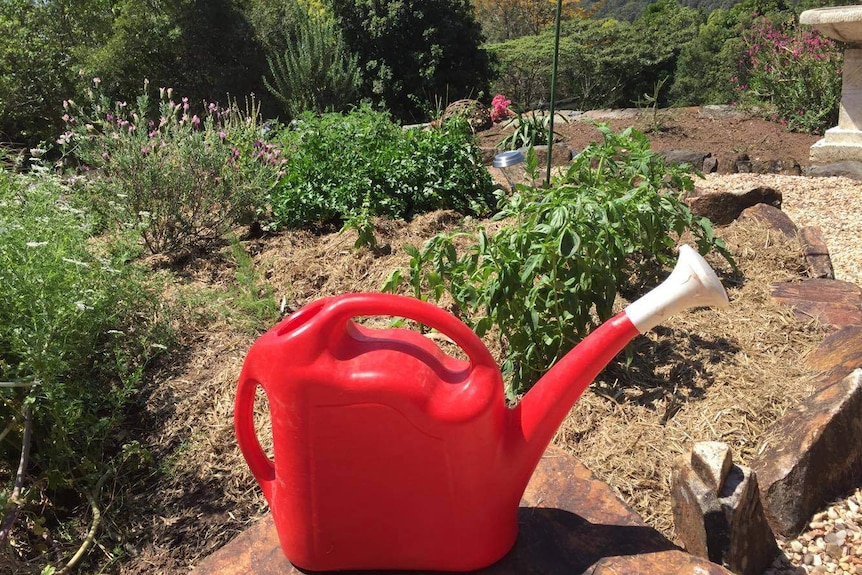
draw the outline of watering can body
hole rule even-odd
[[[294,565],[312,571],[355,570],[403,570],[469,571],[490,565],[508,552],[516,540],[518,503],[538,462],[569,410],[594,377],[632,339],[685,307],[727,304],[727,296],[711,269],[692,249],[683,245],[679,262],[669,279],[592,332],[553,367],[513,409],[506,406],[500,370],[479,338],[458,319],[430,303],[391,294],[349,294],[315,301],[296,312],[258,339],[247,355],[239,381],[234,418],[239,448],[269,503],[283,552]],[[411,329],[372,329],[357,324],[353,319],[364,316],[404,317],[436,329],[451,340],[466,356],[463,360],[444,353],[432,340]],[[253,407],[258,387],[266,393],[272,425],[273,459],[264,454],[255,430]]]
[[[283,551],[296,566],[317,571],[349,569],[402,569],[471,570],[493,563],[509,550],[516,539],[518,502],[523,490],[503,468],[507,459],[501,438],[506,432],[506,409],[500,372],[480,340],[462,322],[432,305],[409,298],[380,294],[351,294],[310,303],[262,336],[249,351],[240,379],[235,416],[240,446],[270,505]],[[356,324],[351,318],[364,315],[400,316],[415,319],[446,334],[467,353],[466,361],[447,355],[430,339],[410,329],[369,329]],[[272,423],[273,461],[264,454],[253,429],[252,406],[258,385],[266,392]]]

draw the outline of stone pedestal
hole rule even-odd
[[[800,23],[813,26],[823,35],[848,44],[844,54],[842,78],[842,95],[840,104],[838,125],[826,131],[824,138],[815,143],[810,149],[810,160],[815,163],[831,163],[849,160],[862,162],[862,6],[839,6],[804,11],[800,16]]]

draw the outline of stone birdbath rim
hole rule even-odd
[[[850,44],[862,44],[862,5],[852,5],[848,6],[838,6],[818,8],[804,11],[800,16],[799,22],[814,27],[823,34],[833,39]]]

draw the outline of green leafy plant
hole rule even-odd
[[[294,30],[295,38],[293,42],[289,42],[283,54],[267,58],[273,81],[264,78],[265,87],[283,104],[289,120],[306,111],[324,112],[344,109],[355,101],[361,84],[361,79],[357,56],[349,54],[341,37],[340,32],[331,16],[303,16],[298,21]]]
[[[841,72],[842,54],[835,42],[822,36],[814,29],[800,30],[794,21],[776,25],[765,18],[761,18],[742,35],[747,47],[744,77],[732,79],[737,88],[743,105],[766,107],[768,114],[792,131],[820,133],[837,123],[841,89]]]
[[[516,117],[510,121],[513,127],[513,131],[496,145],[497,149],[516,150],[520,148],[547,144],[551,119],[551,114],[531,112],[533,113],[516,113]],[[556,120],[568,121],[562,116],[557,116]],[[556,139],[559,135],[555,130],[554,136]]]
[[[304,115],[281,134],[281,144],[288,151],[284,177],[270,196],[275,227],[304,227],[348,223],[352,227],[369,232],[368,221],[375,216],[410,218],[415,214],[438,209],[453,209],[465,214],[486,213],[493,201],[493,184],[484,167],[465,118],[457,118],[429,130],[400,128],[387,114],[362,107],[345,114]]]
[[[64,102],[66,131],[58,140],[67,158],[80,163],[79,169],[96,173],[86,187],[93,206],[105,222],[115,229],[138,229],[146,247],[152,253],[176,253],[185,249],[207,246],[237,224],[250,222],[263,208],[268,190],[278,180],[284,160],[279,149],[264,140],[257,104],[251,99],[242,110],[235,102],[225,108],[213,103],[206,104],[202,117],[194,114],[187,97],[174,101],[172,90],[161,88],[158,102],[151,101],[147,82],[133,107],[121,102],[111,102],[99,92],[99,79],[95,77],[88,101],[83,106],[71,101]]]
[[[91,238],[92,218],[69,201],[70,190],[43,168],[37,175],[14,175],[0,170],[0,422],[0,435],[4,437],[0,451],[0,470],[6,471],[2,492],[10,496],[0,501],[0,545],[4,546],[40,517],[42,534],[46,534],[45,517],[49,523],[85,521],[85,516],[68,517],[76,495],[93,509],[91,531],[99,524],[99,492],[106,478],[134,459],[146,456],[131,439],[118,432],[136,398],[144,365],[169,343],[169,333],[159,318],[161,307],[153,294],[158,287],[154,277],[128,261],[127,252],[120,246],[107,247]],[[70,533],[87,531],[76,524]],[[81,556],[75,553],[69,563],[75,563]],[[94,542],[86,538],[82,550]],[[15,531],[16,518],[23,527]]]
[[[688,172],[677,166],[667,166],[659,155],[650,150],[646,136],[629,128],[618,134],[599,124],[604,141],[590,145],[576,157],[567,172],[555,178],[547,189],[517,184],[515,193],[504,199],[496,219],[501,226],[492,233],[482,226],[475,232],[459,232],[437,235],[420,249],[405,247],[411,257],[409,269],[393,272],[383,289],[394,291],[406,283],[416,297],[439,301],[446,295],[452,299],[455,311],[481,336],[493,332],[500,341],[505,355],[502,367],[511,397],[524,392],[597,324],[611,317],[616,295],[651,282],[663,265],[670,263],[677,238],[687,232],[692,234],[702,254],[713,248],[730,258],[720,239],[714,237],[709,220],[694,217],[678,195],[694,186]],[[528,156],[527,169],[538,178],[535,153]]]
[[[652,94],[644,93],[642,97],[637,103],[639,108],[646,111],[649,117],[649,122],[646,129],[647,133],[652,132],[659,132],[663,130],[663,125],[659,113],[659,108],[660,94],[663,87],[668,80],[670,76],[665,76],[654,82]]]

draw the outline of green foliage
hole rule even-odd
[[[487,55],[481,48],[481,33],[468,0],[400,0],[389,2],[373,0],[331,0],[331,6],[350,52],[358,56],[363,76],[365,94],[384,106],[397,118],[402,121],[423,119],[421,102],[432,102],[436,96],[446,95],[450,101],[471,96],[475,97],[486,90],[490,72]]]
[[[0,141],[11,141],[27,147],[32,147],[49,138],[60,126],[59,116],[53,108],[54,104],[72,93],[76,84],[78,67],[84,55],[83,51],[98,41],[101,32],[106,29],[110,10],[105,1],[97,0],[48,1],[36,2],[29,0],[4,0],[0,5]]]
[[[341,111],[354,102],[360,87],[361,80],[357,57],[348,53],[334,21],[329,17],[319,17],[305,16],[298,21],[293,42],[289,43],[283,54],[277,54],[267,59],[273,79],[271,84],[265,77],[264,82],[268,90],[282,103],[288,119],[292,119],[305,111]]]
[[[158,102],[151,102],[147,83],[133,107],[121,102],[112,102],[98,92],[98,80],[85,105],[65,102],[67,130],[58,140],[67,155],[83,163],[86,170],[98,169],[98,176],[88,180],[87,189],[94,207],[106,223],[118,229],[137,229],[150,253],[175,253],[184,249],[205,246],[239,223],[248,223],[263,206],[266,192],[277,180],[283,160],[278,149],[262,140],[258,111],[253,100],[242,111],[236,103],[224,108],[212,103],[207,106],[203,118],[192,114],[187,97],[175,102],[172,90],[161,88]],[[157,114],[150,112],[157,104]]]
[[[69,202],[69,191],[58,179],[45,175],[13,175],[0,169],[0,383],[0,419],[9,432],[0,449],[0,468],[16,470],[21,452],[25,406],[32,412],[32,443],[23,499],[25,515],[52,516],[55,505],[71,507],[70,493],[88,494],[105,470],[120,465],[135,444],[118,432],[136,398],[143,365],[168,343],[168,333],[158,319],[160,312],[155,295],[157,286],[152,275],[129,262],[121,243],[110,249],[89,236],[93,226],[89,215]],[[59,490],[65,500],[59,505],[52,499]]]
[[[762,17],[743,36],[747,46],[746,73],[737,83],[743,105],[765,106],[774,119],[778,120],[790,130],[813,133],[821,133],[837,123],[839,103],[841,98],[841,72],[842,54],[835,42],[810,28],[798,28],[794,20],[776,25]]]
[[[692,233],[702,254],[714,248],[730,258],[721,241],[713,236],[709,220],[694,217],[677,194],[693,188],[693,181],[682,167],[665,165],[660,156],[650,151],[646,136],[629,128],[618,135],[602,124],[603,142],[591,144],[575,158],[571,167],[547,188],[517,185],[515,194],[504,200],[497,218],[503,224],[493,234],[481,227],[474,233],[441,234],[429,240],[421,250],[405,246],[411,257],[409,271],[393,273],[384,289],[393,290],[407,282],[417,297],[438,301],[448,293],[457,311],[481,337],[494,328],[505,353],[503,368],[510,397],[525,391],[599,322],[611,317],[616,293],[648,283],[662,266],[669,263],[677,240],[684,232]],[[538,180],[536,156],[531,153],[527,167]]]
[[[672,75],[681,45],[695,35],[701,17],[696,12],[681,8],[673,2],[662,2],[633,24],[611,20],[574,20],[564,23],[561,31],[557,85],[557,99],[580,109],[631,106],[644,93],[652,90],[656,78]],[[528,36],[488,47],[498,62],[493,92],[504,93],[524,106],[531,107],[549,98],[553,45],[552,31],[536,36]],[[647,44],[643,42],[644,37],[651,38]]]
[[[456,119],[431,130],[403,129],[386,114],[363,107],[346,114],[304,115],[282,134],[284,148],[289,150],[284,177],[272,194],[272,208],[275,225],[279,227],[300,227],[349,221],[352,227],[360,227],[373,215],[408,218],[417,213],[444,208],[454,209],[464,213],[485,213],[492,198],[492,182],[484,168],[465,119]]]
[[[741,38],[742,24],[734,13],[726,10],[717,10],[710,14],[706,23],[700,26],[697,37],[683,46],[678,60],[670,95],[672,100],[679,105],[725,104],[735,101],[736,96],[730,79],[739,74],[739,62],[745,52],[744,44]]]
[[[516,150],[523,147],[530,147],[538,145],[547,145],[549,141],[549,135],[551,115],[535,113],[527,114],[517,113],[515,119],[511,120],[513,124],[512,132],[497,144],[497,148],[505,150]],[[563,116],[556,116],[555,121],[568,122]],[[554,136],[559,135],[555,132]]]
[[[265,94],[261,79],[265,71],[265,56],[246,17],[233,0],[180,0],[172,2],[142,2],[138,0],[120,0],[112,3],[110,32],[98,48],[89,51],[84,67],[88,75],[102,78],[104,91],[115,99],[131,99],[138,93],[141,80],[146,77],[154,86],[171,86],[194,102],[224,100],[228,95]]]

